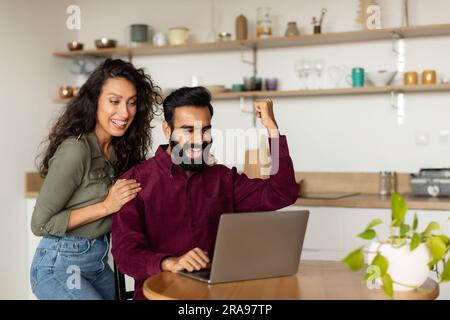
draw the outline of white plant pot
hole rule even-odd
[[[414,290],[414,287],[419,287],[424,284],[428,277],[430,272],[428,265],[432,257],[426,244],[422,243],[414,250],[410,252],[409,243],[399,248],[395,248],[388,244],[382,244],[378,251],[389,261],[388,272],[394,282],[393,287],[393,291],[409,291]],[[370,264],[375,257],[377,250],[381,243],[377,242],[372,242],[369,248],[368,263]],[[378,283],[381,284],[381,279],[377,279]]]

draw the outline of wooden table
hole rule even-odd
[[[170,300],[174,299],[189,300],[241,300],[245,299],[254,300],[275,300],[279,299],[292,300],[330,299],[345,300],[357,300],[388,299],[381,289],[369,290],[363,280],[363,271],[354,273],[340,262],[330,261],[301,261],[298,274],[291,276],[225,283],[211,285],[170,272],[162,272],[146,280],[143,289],[144,295],[150,300]],[[426,291],[395,292],[394,299],[429,300],[437,298],[439,294],[439,285],[429,278],[422,287]]]

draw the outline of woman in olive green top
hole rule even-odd
[[[108,59],[97,68],[66,107],[49,134],[47,147],[39,168],[45,179],[39,194],[32,217],[31,228],[34,234],[43,237],[35,253],[30,272],[31,285],[34,293],[40,299],[115,299],[115,290],[113,273],[107,262],[111,224],[111,215],[120,210],[122,206],[134,198],[140,190],[140,184],[134,180],[115,180],[119,175],[144,160],[151,143],[150,123],[154,116],[156,104],[160,104],[162,99],[158,88],[143,70],[134,68],[132,64],[119,60]]]

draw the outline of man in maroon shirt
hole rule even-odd
[[[178,272],[183,269],[190,271],[199,270],[208,266],[212,257],[220,215],[224,213],[264,211],[276,210],[290,205],[296,201],[298,194],[298,186],[295,181],[294,171],[285,136],[280,136],[273,112],[272,101],[268,99],[254,103],[256,115],[268,130],[271,153],[272,171],[269,179],[250,179],[244,174],[238,173],[235,167],[231,169],[222,165],[208,165],[207,161],[212,140],[211,135],[211,121],[213,110],[210,93],[204,87],[184,87],[173,92],[164,101],[164,114],[163,131],[170,145],[160,145],[153,157],[137,165],[123,175],[124,179],[134,179],[141,183],[142,189],[136,198],[128,203],[113,217],[112,230],[112,253],[120,271],[135,278],[135,299],[144,299],[142,288],[145,279],[162,271]]]

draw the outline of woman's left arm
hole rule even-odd
[[[48,235],[63,236],[67,230],[71,209],[65,209],[65,207],[75,191],[81,183],[86,167],[90,158],[90,153],[83,141],[77,140],[65,140],[59,147],[50,161],[48,173],[40,190],[32,216],[31,227],[32,232],[37,236],[44,236]]]

